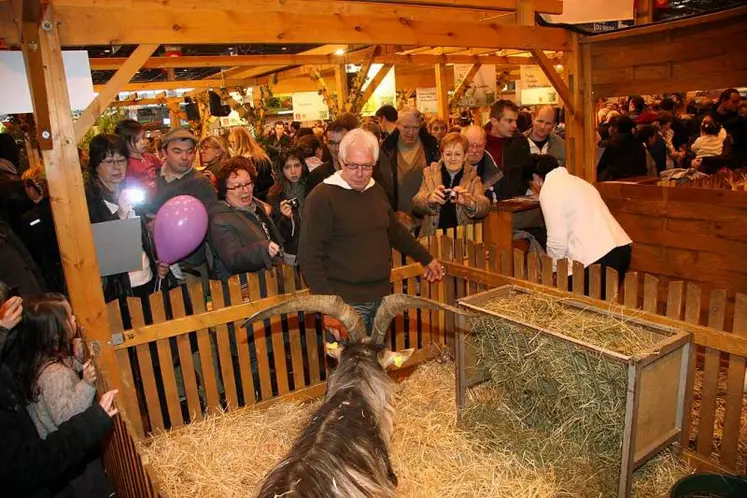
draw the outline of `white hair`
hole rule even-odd
[[[379,153],[379,144],[378,140],[374,134],[366,130],[360,128],[356,128],[346,133],[339,145],[339,150],[338,154],[340,161],[347,162],[348,149],[352,146],[359,144],[367,150],[372,152],[375,163],[378,161]]]

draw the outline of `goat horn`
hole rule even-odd
[[[443,310],[471,317],[471,313],[453,306],[441,303],[431,299],[417,296],[402,294],[392,294],[386,296],[382,299],[382,303],[374,319],[373,330],[371,338],[371,342],[376,343],[382,343],[388,328],[397,314],[407,309],[416,308],[425,308],[435,310]]]
[[[255,313],[244,322],[243,327],[253,322],[265,320],[270,316],[298,312],[319,312],[333,317],[343,323],[351,340],[360,339],[365,335],[365,327],[356,311],[338,296],[330,295],[310,295],[297,297],[280,303]]]

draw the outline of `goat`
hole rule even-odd
[[[328,379],[324,403],[314,414],[286,457],[265,476],[259,486],[258,498],[325,498],[333,496],[349,498],[394,498],[397,479],[390,462],[390,446],[393,427],[392,382],[386,372],[387,367],[394,365],[399,368],[413,353],[412,349],[396,352],[386,350],[380,343],[392,319],[402,310],[422,306],[464,313],[459,309],[420,297],[403,295],[386,296],[374,320],[374,329],[371,339],[365,338],[365,327],[355,310],[336,296],[313,295],[296,298],[269,308],[250,317],[248,322],[263,320],[271,315],[303,311],[325,313],[338,319],[347,329],[350,341],[347,345],[326,344],[327,354],[340,360],[338,366]]]

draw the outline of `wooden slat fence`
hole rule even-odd
[[[262,407],[280,400],[322,396],[326,374],[320,316],[282,316],[245,328],[240,326],[246,317],[289,296],[306,294],[300,276],[285,266],[264,273],[235,276],[225,285],[212,281],[208,297],[198,288],[180,288],[151,296],[145,307],[139,300],[129,300],[124,322],[133,324],[125,330],[118,303],[108,305],[112,332],[124,334],[124,343],[114,347],[125,391],[118,396],[123,415],[118,421],[106,454],[106,464],[120,497],[156,496],[156,480],[137,454],[136,443],[153,431],[179,427],[211,413],[246,406]],[[670,281],[664,290],[655,277],[630,273],[618,289],[616,272],[608,268],[604,287],[600,267],[589,268],[588,298],[585,294],[584,267],[572,263],[572,292],[579,301],[605,296],[608,301],[640,309],[648,320],[689,330],[699,350],[697,368],[692,369],[686,392],[690,406],[681,441],[687,455],[703,469],[744,473],[747,443],[742,390],[747,349],[747,296],[738,295],[732,328],[734,332],[720,332],[724,321],[724,293],[716,291],[705,297],[697,285]],[[448,303],[499,285],[516,284],[568,297],[568,261],[558,261],[559,277],[553,277],[552,261],[515,251],[512,266],[507,251],[470,239],[455,239],[441,235],[420,240],[447,268],[447,277],[436,285],[423,280],[421,267],[393,252],[392,289]],[[448,313],[410,309],[395,319],[386,340],[397,349],[414,346],[421,361],[431,357],[444,347],[452,345],[461,323]],[[699,324],[701,303],[708,300],[708,328]],[[660,307],[656,295],[667,295],[666,306]]]

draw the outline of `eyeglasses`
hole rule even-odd
[[[343,166],[352,171],[356,171],[360,169],[361,170],[365,172],[369,172],[372,171],[375,165],[371,164],[350,164],[342,162]]]
[[[106,159],[101,161],[101,165],[102,164],[106,166],[114,166],[112,165],[125,166],[127,163],[127,159],[125,158],[115,160],[111,159]]]
[[[240,190],[244,189],[248,190],[252,189],[254,185],[253,182],[246,182],[248,183],[239,184],[232,187],[226,187],[226,190],[232,191],[235,190]]]

